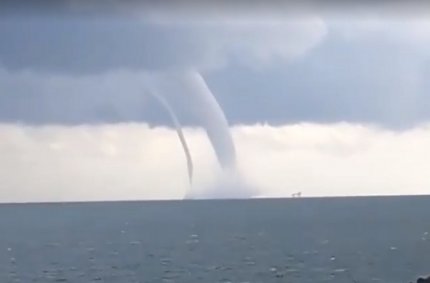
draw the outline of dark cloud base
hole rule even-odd
[[[116,0],[109,1],[97,0],[90,1],[86,0],[53,0],[23,1],[3,0],[0,4],[0,13],[3,14],[13,13],[17,14],[22,13],[27,14],[31,13],[42,14],[58,14],[76,16],[114,16],[129,15],[151,12],[175,14],[187,14],[191,13],[200,14],[235,14],[239,13],[250,14],[276,13],[285,15],[321,12],[350,13],[376,11],[374,12],[398,15],[408,15],[427,14],[430,10],[430,3],[425,0],[412,0],[408,1],[400,0],[364,0],[360,1],[350,0],[314,0],[296,1],[298,0],[282,1],[278,0],[264,1],[260,0],[256,1],[242,0],[237,1],[223,0],[219,1],[207,0],[198,1],[192,0],[145,1],[131,0],[126,1]]]
[[[273,68],[262,73],[232,65],[226,70],[210,73],[206,76],[209,85],[219,100],[232,124],[264,122],[279,124],[303,121],[322,122],[335,122],[339,121],[375,123],[395,128],[409,127],[430,119],[429,79],[417,89],[402,83],[410,64],[420,64],[402,57],[406,51],[389,42],[385,46],[377,40],[370,42],[347,42],[329,36],[321,45],[296,64],[292,63],[284,70]],[[172,65],[197,64],[204,59],[207,46],[196,44],[195,34],[189,33],[181,27],[162,27],[144,23],[138,26],[133,20],[99,21],[83,20],[79,17],[65,18],[54,16],[47,18],[39,17],[31,19],[14,15],[23,11],[31,13],[49,13],[56,11],[72,15],[93,15],[90,8],[102,5],[100,1],[90,2],[87,7],[84,2],[68,1],[37,1],[30,5],[5,3],[0,4],[0,60],[1,68],[14,71],[28,70],[58,74],[63,73],[84,76],[88,73],[119,69],[140,70],[164,69]],[[88,102],[80,96],[72,97],[40,93],[36,90],[18,93],[9,88],[6,93],[0,93],[0,121],[40,124],[59,124],[112,123],[134,121],[143,121],[158,124],[169,124],[168,115],[154,103],[141,104],[122,98],[109,102]],[[105,6],[98,13],[105,15],[128,12],[129,7],[158,7],[148,2],[111,2],[110,6]],[[364,1],[359,5],[372,9],[402,3],[394,1],[378,1],[374,2]],[[187,114],[187,106],[177,103],[182,121],[187,125],[197,124]],[[222,14],[239,9],[243,2],[239,2],[236,8],[222,3],[218,12]],[[421,1],[408,1],[408,10],[413,10]],[[187,8],[191,1],[174,4]],[[243,10],[258,6],[260,2],[256,2]],[[430,71],[428,67],[423,77],[428,78]],[[379,74],[381,78],[374,78],[373,74]],[[163,11],[170,10],[165,6]],[[189,11],[197,11],[195,7]]]
[[[0,65],[12,71],[31,69],[43,72],[81,75],[91,73],[98,73],[120,68],[147,70],[164,69],[174,66],[184,66],[197,65],[205,61],[207,46],[202,46],[203,42],[196,39],[196,33],[203,32],[198,30],[192,34],[186,27],[164,26],[158,26],[131,20],[96,20],[49,17],[28,19],[16,18],[0,19]]]

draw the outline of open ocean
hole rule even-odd
[[[232,282],[314,282],[398,282],[406,283],[430,272],[430,196],[398,197],[318,198],[193,201],[129,202],[75,203],[47,204],[0,204],[0,282],[182,282],[187,283]]]

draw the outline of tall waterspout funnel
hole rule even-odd
[[[236,152],[233,140],[229,128],[228,123],[223,111],[202,77],[198,72],[192,71],[186,71],[181,76],[180,81],[184,90],[186,93],[186,99],[193,105],[192,110],[196,117],[198,117],[201,125],[205,129],[216,154],[219,163],[225,171],[235,171],[236,167]]]
[[[189,110],[197,120],[200,126],[204,128],[210,141],[222,170],[221,175],[213,185],[202,189],[191,188],[191,189],[184,198],[248,198],[255,195],[255,189],[245,184],[237,169],[236,158],[236,152],[234,144],[226,118],[223,111],[201,75],[197,71],[188,70],[184,71],[163,73],[158,82],[160,91],[167,97],[173,94],[178,94],[177,98],[186,104]]]

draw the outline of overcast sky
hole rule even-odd
[[[319,134],[323,123],[346,135],[350,135],[335,126],[342,122],[353,130],[362,126],[379,138],[388,138],[387,132],[397,135],[420,132],[424,134],[430,115],[430,23],[428,6],[417,0],[404,7],[398,0],[392,6],[367,4],[337,8],[334,4],[299,6],[269,4],[266,9],[257,3],[248,6],[244,4],[212,6],[208,3],[192,8],[190,2],[168,6],[156,6],[147,2],[128,1],[126,5],[114,0],[102,6],[100,2],[60,1],[55,5],[49,1],[42,1],[37,5],[23,7],[4,3],[0,15],[0,119],[4,152],[14,143],[17,151],[32,156],[29,146],[35,151],[35,144],[51,143],[58,130],[78,139],[74,131],[86,129],[93,139],[101,138],[97,129],[109,126],[115,131],[131,133],[130,125],[170,125],[169,115],[144,92],[154,75],[165,71],[192,68],[200,71],[224,110],[228,120],[240,132],[240,125],[270,124],[281,133],[286,125],[314,125]],[[189,104],[185,97],[172,94],[171,98],[182,122],[188,127],[199,122],[189,115]],[[68,179],[69,175],[56,183],[52,181],[43,188],[48,191]],[[389,187],[380,192],[376,187],[373,194],[395,192],[402,189]],[[18,135],[19,129],[29,129],[27,125],[33,126],[30,134]],[[332,146],[342,151],[342,143],[334,138]],[[295,188],[283,192],[278,190],[274,195],[289,195]],[[117,198],[132,198],[138,196],[130,192]],[[36,199],[57,199],[47,193]],[[17,163],[19,153],[7,155]],[[338,194],[361,194],[359,189]],[[83,151],[88,145],[78,140],[79,148]],[[177,197],[185,188],[181,188],[169,197]],[[266,143],[256,148],[274,149]],[[24,194],[14,199],[33,199]],[[3,199],[13,200],[5,190]],[[47,133],[43,127],[54,125]],[[81,199],[86,197],[76,195],[70,199]],[[281,168],[290,162],[286,157]],[[24,186],[17,181],[15,189]],[[121,177],[124,169],[116,169]],[[158,138],[154,132],[147,137]],[[183,172],[172,169],[179,176]],[[272,186],[260,180],[261,185]],[[313,195],[331,195],[327,192]],[[25,170],[18,166],[15,171]],[[201,148],[196,141],[194,147]],[[88,185],[84,182],[81,189]]]
[[[429,120],[430,63],[430,21],[420,16],[400,16],[390,13],[377,12],[376,7],[368,6],[368,10],[375,13],[345,15],[348,11],[332,13],[314,11],[304,14],[239,13],[235,16],[230,16],[228,6],[217,15],[194,9],[187,18],[166,8],[157,13],[149,13],[148,5],[143,5],[141,14],[125,16],[107,12],[101,15],[69,14],[61,16],[48,12],[40,14],[28,8],[27,13],[18,13],[14,10],[2,13],[0,28],[0,119],[4,121],[22,121],[30,123],[82,123],[136,121],[168,121],[163,111],[150,111],[155,107],[145,104],[142,92],[136,88],[144,73],[175,68],[193,67],[202,71],[209,85],[224,108],[227,116],[232,123],[253,123],[261,121],[278,124],[302,121],[325,122],[345,121],[378,123],[390,127],[407,127]],[[63,1],[64,7],[61,11],[81,11],[84,7],[68,5]],[[111,10],[127,9],[127,5],[111,4]]]

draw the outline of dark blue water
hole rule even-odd
[[[408,282],[414,280],[418,275],[430,273],[430,197],[343,198],[227,201],[122,202],[51,204],[0,205],[0,282],[225,282]]]

